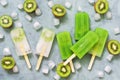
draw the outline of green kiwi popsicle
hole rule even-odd
[[[86,33],[86,35],[84,36],[77,42],[71,47],[71,50],[75,53],[67,59],[64,63],[64,65],[67,65],[72,59],[76,57],[77,56],[80,60],[83,56],[84,58],[85,53],[86,55],[88,51],[97,43],[99,38],[98,39],[98,35],[94,32],[92,31],[88,31],[90,32]],[[92,35],[92,36],[91,37],[91,35]]]
[[[95,58],[95,56],[101,57],[101,56],[103,52],[104,48],[108,35],[108,34],[107,30],[100,28],[96,28],[95,31],[96,34],[97,32],[99,39],[99,40],[97,44],[90,50],[90,54],[92,54],[92,57],[90,63],[88,67],[88,70],[91,70],[92,68],[93,63]]]
[[[62,59],[63,60],[67,60],[72,54],[72,50],[71,52],[70,48],[72,45],[72,40],[69,32],[65,31],[63,32],[61,32],[57,34],[57,40],[60,51],[60,52]],[[70,61],[70,65],[73,73],[74,72],[75,72],[72,61]]]
[[[89,31],[90,27],[90,22],[89,15],[85,12],[78,12],[75,16],[75,36],[74,34],[75,40],[79,40],[80,39]]]

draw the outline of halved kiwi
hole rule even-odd
[[[0,25],[4,28],[10,28],[12,26],[13,22],[12,18],[11,17],[7,15],[4,15],[0,17]]]
[[[57,69],[58,70],[56,70],[58,75],[64,78],[68,77],[70,75],[71,71],[71,69],[69,65],[64,66],[63,63],[59,63],[61,64],[58,64]]]
[[[15,65],[15,61],[14,60],[12,57],[3,57],[1,61],[1,65],[4,69],[8,70],[12,69]]]
[[[65,7],[59,4],[55,4],[52,8],[52,13],[55,15],[53,16],[60,18],[58,17],[63,17],[66,13],[66,11]]]
[[[108,43],[107,48],[109,52],[110,53],[114,55],[116,55],[120,53],[120,43],[116,40],[110,40]]]
[[[35,0],[26,0],[24,3],[23,7],[24,9],[27,13],[31,13],[35,11],[37,7],[37,4]]]
[[[96,12],[100,14],[104,14],[108,11],[109,7],[108,1],[106,0],[99,0],[95,3],[94,7]]]

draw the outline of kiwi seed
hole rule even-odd
[[[0,17],[0,25],[4,28],[10,28],[12,26],[13,22],[12,18],[11,17],[7,15],[4,15]]]
[[[27,13],[31,13],[35,11],[37,7],[37,4],[35,0],[26,0],[24,3],[23,7],[24,9]]]
[[[109,7],[108,1],[106,0],[99,0],[95,3],[94,7],[96,12],[100,14],[104,14],[108,11]]]
[[[8,70],[12,69],[15,65],[15,61],[14,60],[12,57],[3,57],[1,61],[1,65],[4,69]]]
[[[120,53],[120,43],[116,40],[110,40],[108,43],[107,48],[110,53],[114,55],[116,55]]]
[[[58,75],[64,78],[68,77],[70,75],[71,71],[71,69],[69,65],[64,66],[63,63],[59,63],[61,64],[58,64],[57,69],[58,70],[56,70]]]
[[[59,4],[55,4],[52,8],[52,12],[54,15],[54,16],[59,18],[64,16],[66,14],[66,10],[65,7]]]

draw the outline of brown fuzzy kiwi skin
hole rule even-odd
[[[96,7],[97,1],[94,5],[95,12],[97,13]]]
[[[96,13],[97,13],[96,9],[95,6],[96,8],[96,3],[94,3],[94,8]]]

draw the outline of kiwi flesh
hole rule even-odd
[[[55,4],[52,8],[52,12],[54,15],[54,16],[59,18],[64,16],[66,14],[66,10],[65,7],[59,4]]]
[[[23,5],[24,10],[28,13],[31,13],[35,11],[37,7],[37,4],[35,0],[26,0]]]
[[[4,28],[10,28],[12,26],[13,22],[12,18],[11,17],[7,15],[4,15],[0,17],[0,26]]]
[[[59,63],[61,64],[58,64],[57,69],[58,70],[56,70],[58,75],[61,77],[65,78],[69,76],[71,72],[71,69],[69,65],[64,66],[63,63]]]
[[[10,70],[15,66],[15,62],[13,58],[11,57],[3,57],[1,61],[1,65],[4,69],[9,70]]]
[[[25,38],[25,34],[22,28],[16,28],[15,30],[11,31],[11,35],[12,33],[14,35],[13,40],[15,42],[20,42]]]
[[[108,43],[107,48],[109,52],[110,53],[114,55],[116,55],[120,53],[120,43],[116,40],[110,40]]]
[[[99,0],[95,3],[94,7],[96,12],[100,14],[104,14],[108,11],[109,7],[108,1],[106,0]]]

